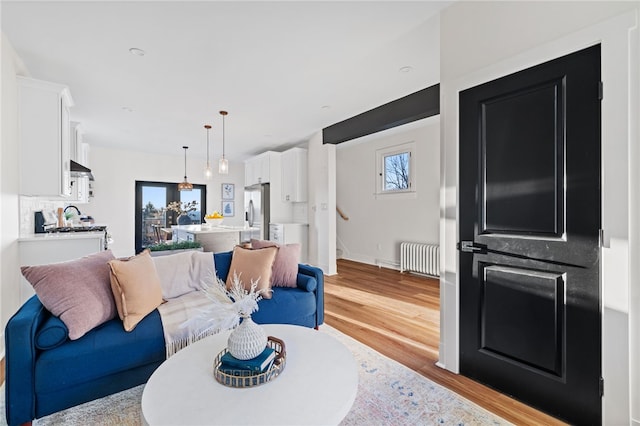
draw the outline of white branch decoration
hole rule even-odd
[[[200,309],[198,314],[183,323],[180,327],[189,327],[197,335],[231,329],[238,326],[241,318],[248,317],[258,309],[258,303],[262,298],[262,293],[271,290],[267,289],[256,290],[260,278],[251,281],[251,288],[247,292],[238,275],[234,270],[231,288],[226,289],[226,284],[217,276],[213,285],[205,285],[201,290],[212,303],[206,308]]]

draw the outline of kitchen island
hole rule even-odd
[[[240,243],[240,233],[242,232],[255,230],[255,228],[239,226],[224,226],[226,225],[212,226],[204,224],[201,225],[174,225],[171,227],[172,235],[172,240],[176,242],[185,241],[196,241],[201,243],[204,251],[218,253],[233,250],[234,247]]]

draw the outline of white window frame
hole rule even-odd
[[[415,142],[408,142],[403,144],[384,148],[376,150],[376,187],[375,194],[378,196],[398,196],[415,195],[416,191],[415,178]],[[394,190],[385,189],[385,158],[395,155],[403,154],[404,153],[409,153],[409,187],[406,189],[392,189]]]

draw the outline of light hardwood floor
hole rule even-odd
[[[435,365],[438,359],[440,313],[439,308],[439,284],[438,280],[346,260],[338,260],[338,275],[325,276],[325,323],[337,329],[470,400],[510,422],[520,425],[563,425],[560,421],[466,377],[454,374]]]

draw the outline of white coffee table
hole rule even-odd
[[[358,375],[355,361],[350,351],[336,339],[320,331],[304,327],[288,325],[263,325],[267,334],[281,339],[285,342],[287,355],[286,366],[280,375],[268,383],[250,388],[231,388],[218,383],[213,375],[213,361],[217,354],[227,346],[228,331],[201,340],[183,349],[163,363],[151,376],[144,389],[142,397],[142,422],[151,425],[321,425],[338,424],[350,410],[357,393]]]

